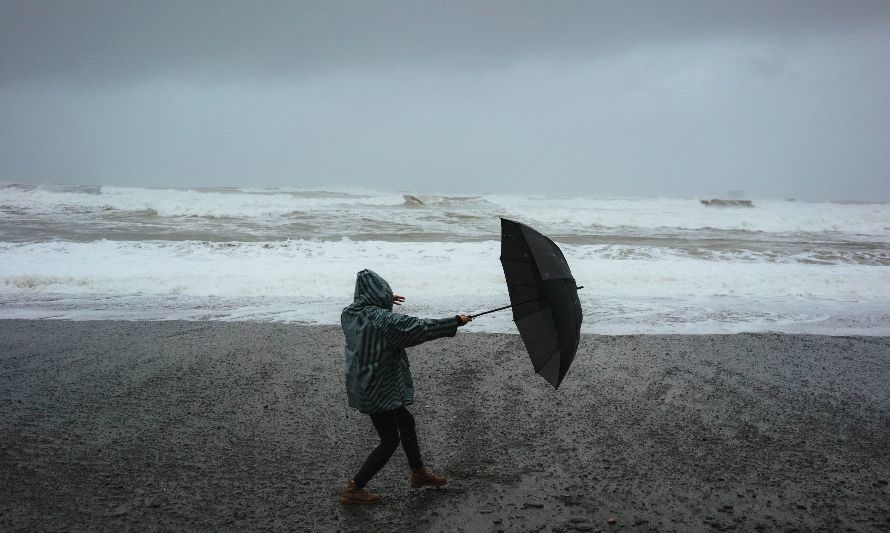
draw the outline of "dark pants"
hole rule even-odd
[[[370,413],[371,419],[380,438],[380,442],[366,460],[354,479],[358,487],[363,487],[388,461],[400,442],[406,454],[409,465],[413,470],[423,466],[416,435],[414,418],[405,407],[380,413]]]

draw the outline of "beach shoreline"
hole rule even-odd
[[[534,374],[518,335],[467,333],[409,349],[418,402],[413,407],[424,461],[450,478],[445,489],[408,489],[405,455],[399,450],[370,486],[385,498],[378,506],[344,509],[337,499],[339,490],[377,442],[369,418],[347,407],[343,378],[343,338],[339,327],[250,322],[0,321],[0,530],[193,530],[567,531],[824,530],[885,531],[890,528],[890,393],[890,338],[775,334],[583,336],[576,359],[559,391]]]

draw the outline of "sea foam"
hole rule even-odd
[[[296,320],[324,324],[338,324],[340,309],[351,301],[355,272],[369,267],[388,279],[396,292],[410,297],[404,311],[431,316],[447,316],[460,312],[475,312],[502,305],[508,300],[497,241],[446,243],[397,243],[382,241],[294,241],[257,243],[93,241],[88,243],[54,242],[0,245],[0,317],[20,317],[18,310],[39,308],[54,316],[69,316],[50,301],[121,301],[142,311],[140,317],[157,319],[205,317],[207,304],[214,308],[214,319]],[[890,311],[890,271],[887,267],[844,264],[771,263],[766,261],[722,262],[680,255],[659,249],[618,260],[606,246],[566,245],[562,246],[578,283],[586,287],[579,294],[588,319],[584,331],[601,333],[670,331],[703,332],[755,329],[797,329],[818,332],[820,325],[844,313],[855,327],[872,332],[888,333],[890,323],[876,324],[869,318]],[[508,311],[474,322],[473,329],[488,331],[512,331]],[[120,310],[113,306],[90,315],[94,319],[119,316]],[[83,305],[71,307],[78,318],[84,318]],[[856,308],[866,311],[863,320],[855,321]]]
[[[561,246],[580,285],[585,331],[599,333],[704,333],[769,330],[837,334],[888,334],[890,317],[890,205],[792,202],[754,199],[755,208],[705,207],[697,199],[572,197],[492,194],[453,196],[408,192],[404,194],[351,189],[334,191],[247,188],[171,189],[1,184],[0,189],[0,318],[105,318],[227,320],[273,320],[337,324],[340,309],[350,301],[355,272],[365,267],[378,271],[410,299],[401,310],[417,315],[440,316],[501,306],[509,300],[498,256],[501,217],[519,220],[552,237]],[[516,332],[508,310],[481,318],[467,329]]]

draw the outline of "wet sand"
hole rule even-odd
[[[370,419],[347,407],[343,383],[343,341],[339,328],[256,323],[0,321],[0,531],[164,530],[547,531],[890,530],[890,338],[755,334],[699,336],[585,336],[571,371],[557,392],[533,372],[517,335],[462,334],[410,349],[418,402],[414,407],[425,462],[451,479],[445,489],[409,489],[406,460],[400,450],[371,485],[385,500],[370,508],[343,508],[337,494],[376,442]]]

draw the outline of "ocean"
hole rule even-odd
[[[91,320],[239,320],[338,324],[340,310],[352,300],[355,272],[368,267],[388,279],[395,292],[408,298],[399,311],[417,316],[437,317],[484,310],[509,303],[499,259],[500,216],[520,221],[551,237],[562,248],[579,286],[586,333],[604,334],[778,332],[841,335],[890,335],[890,205],[874,203],[814,203],[786,200],[753,199],[753,207],[704,206],[697,198],[671,198],[517,195],[513,194],[441,195],[342,189],[324,190],[245,188],[168,189],[93,186],[25,185],[0,183],[0,318]],[[509,310],[481,317],[466,327],[469,331],[516,332]]]

